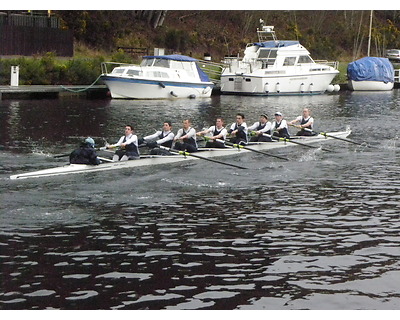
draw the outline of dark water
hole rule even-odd
[[[344,93],[309,97],[283,97],[261,98],[219,96],[204,100],[156,101],[78,100],[80,99],[0,101],[0,309],[335,309],[400,309],[400,195],[398,141],[400,98],[398,90],[382,93]],[[247,166],[250,170],[240,170],[199,161],[156,167],[10,182],[8,175],[65,164],[66,159],[54,159],[51,155],[71,151],[86,135],[95,136],[98,144],[117,141],[126,123],[133,123],[140,135],[152,133],[167,118],[178,124],[184,117],[191,117],[197,130],[210,124],[220,114],[231,124],[237,111],[245,112],[249,124],[257,120],[261,112],[273,113],[279,109],[290,119],[298,115],[305,106],[312,108],[318,130],[327,131],[343,130],[349,125],[353,131],[351,139],[370,142],[374,149],[336,141],[326,143],[333,152],[294,147],[274,152],[292,159],[287,162],[257,154],[245,154],[230,160]]]

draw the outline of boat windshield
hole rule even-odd
[[[300,64],[313,63],[313,61],[310,56],[306,55],[304,56],[300,56],[298,60],[299,65]]]
[[[259,50],[258,59],[260,59],[263,61],[262,68],[266,68],[269,66],[270,66],[274,65],[277,55],[277,49],[261,49]]]
[[[170,60],[154,58],[148,58],[150,59],[145,59],[141,62],[141,66],[149,66],[162,67],[169,68],[169,62]]]

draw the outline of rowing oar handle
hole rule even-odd
[[[319,134],[318,133],[308,128],[300,126],[301,125],[289,124],[290,126],[295,127],[299,129],[313,133]],[[322,133],[321,133],[322,135],[324,134]]]

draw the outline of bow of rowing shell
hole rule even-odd
[[[21,179],[45,177],[63,175],[77,173],[83,173],[121,169],[173,163],[191,160],[198,160],[198,158],[190,157],[186,157],[182,155],[172,155],[168,156],[144,156],[137,160],[133,160],[120,162],[108,162],[95,166],[91,165],[71,164],[43,170],[13,175],[9,176],[11,180]],[[244,153],[252,152],[250,150],[238,148],[212,149],[200,148],[198,154],[206,158],[233,156]],[[250,143],[248,146],[255,150],[269,150],[293,146],[293,144],[282,141],[270,142]],[[317,135],[319,136],[303,137],[296,138],[296,141],[300,141],[304,144],[311,144],[332,139],[328,136]],[[343,138],[347,137],[351,133],[350,129],[345,131],[327,133],[328,135]]]

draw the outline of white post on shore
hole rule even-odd
[[[11,66],[11,78],[10,85],[13,86],[19,86],[19,66]]]

